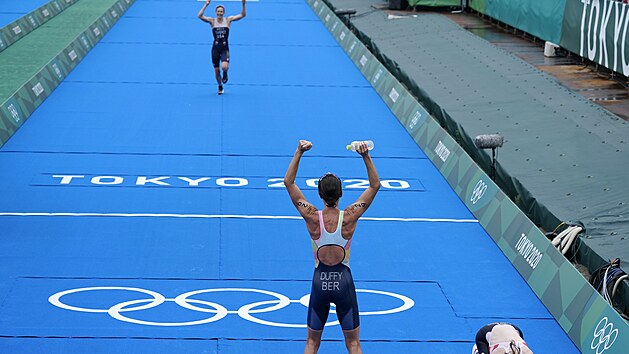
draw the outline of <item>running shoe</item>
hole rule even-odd
[[[228,81],[228,76],[227,71],[223,71],[222,81],[223,83],[227,83]]]
[[[223,86],[221,85],[222,86],[218,86],[218,93],[216,94],[221,95],[225,92],[224,91]]]

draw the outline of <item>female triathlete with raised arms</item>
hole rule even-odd
[[[371,204],[380,187],[380,181],[366,144],[359,143],[356,150],[362,157],[366,167],[369,181],[369,186],[354,203],[341,212],[338,207],[339,200],[342,195],[342,184],[340,179],[332,173],[327,173],[319,179],[318,192],[325,205],[324,209],[320,211],[308,202],[299,188],[294,182],[302,155],[312,147],[312,142],[300,140],[296,151],[289,165],[284,178],[284,183],[293,203],[305,221],[311,238],[315,262],[315,266],[307,318],[308,334],[304,353],[316,353],[320,345],[322,332],[328,316],[331,302],[335,304],[337,317],[343,330],[346,346],[349,353],[362,353],[359,338],[359,313],[355,289],[349,264],[351,242],[358,220]]]
[[[240,14],[228,17],[224,17],[225,7],[219,4],[215,10],[216,18],[205,17],[204,13],[211,0],[207,0],[198,14],[198,18],[211,25],[214,39],[212,49],[212,61],[218,86],[218,94],[221,95],[224,91],[222,84],[227,83],[228,77],[229,59],[230,61],[228,39],[231,22],[238,21],[246,16],[246,0],[242,0],[242,10]],[[221,66],[223,71],[221,78]]]

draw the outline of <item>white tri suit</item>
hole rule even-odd
[[[314,330],[322,330],[327,320],[331,303],[335,303],[337,317],[343,330],[353,330],[359,326],[359,312],[355,288],[349,264],[351,240],[347,240],[342,237],[341,232],[344,212],[340,211],[337,229],[332,234],[326,231],[323,220],[322,211],[318,211],[321,235],[317,240],[312,239],[312,244],[315,261],[315,267],[309,304],[307,320],[308,327]],[[328,266],[319,261],[318,252],[323,247],[339,247],[343,249],[345,255],[342,261],[336,265]]]

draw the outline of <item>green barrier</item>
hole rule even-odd
[[[419,6],[442,7],[446,7],[457,6],[457,7],[461,6],[461,1],[459,0],[408,0],[409,6]]]
[[[627,33],[629,26],[629,6],[618,1],[593,1],[567,0],[563,22],[562,34],[560,42],[561,47],[597,63],[616,72],[629,76],[629,53],[627,53]]]
[[[118,0],[72,41],[53,58],[30,79],[25,83],[12,95],[0,105],[0,147],[5,144],[14,133],[35,110],[53,91],[109,30],[126,10],[133,4],[135,0]]]
[[[546,0],[542,1],[536,0],[469,0],[469,6],[475,10],[515,28],[519,29],[543,40],[555,43],[559,43],[561,38],[562,22],[564,10],[567,0]]]
[[[371,84],[415,141],[447,180],[449,184],[485,229],[580,350],[588,354],[624,354],[629,346],[629,326],[620,316],[591,286],[562,254],[556,250],[544,235],[498,187],[386,67],[395,68],[395,63],[381,63],[366,45],[377,52],[375,45],[361,34],[356,35],[334,13],[326,4],[319,0],[306,0],[361,72]],[[364,37],[365,45],[358,36]]]
[[[487,0],[469,0],[469,7],[480,13],[485,14],[487,13],[486,9],[487,5],[486,4]]]
[[[0,52],[1,52],[8,47],[57,15],[78,1],[79,0],[53,0],[15,21],[7,25],[0,29]]]

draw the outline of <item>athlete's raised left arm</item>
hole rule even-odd
[[[245,17],[246,17],[246,0],[242,0],[242,10],[240,14],[232,16],[230,16],[227,18],[229,22],[237,21]]]
[[[347,217],[345,220],[348,222],[357,222],[360,217],[362,216],[372,203],[381,185],[377,171],[369,153],[367,146],[364,142],[360,142],[356,151],[363,159],[367,171],[369,183],[368,187],[361,195],[358,200],[348,207],[345,210]]]

